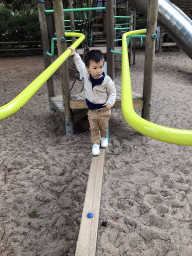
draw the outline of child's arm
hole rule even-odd
[[[108,99],[105,105],[103,105],[107,108],[105,109],[111,109],[115,103],[116,99],[116,89],[114,83],[114,82],[108,75],[107,87]]]
[[[80,56],[75,50],[74,48],[70,47],[67,48],[70,49],[72,51],[70,56],[71,56],[75,57],[73,58],[77,69],[80,73],[82,77],[86,77],[84,75],[85,70],[86,72],[85,64],[82,60]]]

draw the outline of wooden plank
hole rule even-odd
[[[103,27],[103,24],[93,24],[93,27]]]
[[[100,40],[94,40],[91,42],[96,43],[106,43],[108,41],[104,39]]]
[[[70,108],[72,109],[87,108],[87,106],[85,100],[76,100],[74,101],[70,101]]]
[[[97,49],[101,50],[103,54],[106,54],[107,50],[107,47],[105,46],[97,46]],[[84,52],[84,48],[78,48],[77,51],[81,56]],[[122,48],[120,47],[114,47],[114,50],[117,51],[122,51]],[[89,50],[91,50],[95,49],[95,47],[90,47]]]
[[[70,101],[70,109],[87,109],[87,106],[85,100],[85,96],[83,92],[75,95],[72,95],[72,97]],[[63,101],[62,95],[56,95],[58,96],[51,97],[50,100],[51,105],[55,108],[56,111],[59,111],[64,112]],[[139,108],[140,110],[143,106],[143,102],[142,95],[138,93],[134,92],[132,92],[134,109],[135,108]],[[117,96],[116,101],[113,107],[114,108],[121,108],[121,90],[120,86],[116,86],[117,92]]]
[[[19,44],[17,45],[24,44],[37,44],[37,43],[42,45],[42,42],[40,41],[16,41],[14,42],[0,42],[0,46],[2,44],[9,44],[7,45],[14,44]]]
[[[105,33],[101,32],[92,32],[93,37],[95,35],[103,35]]]
[[[70,108],[73,109],[83,109],[87,108],[86,102],[81,100],[76,100],[78,101],[70,101]],[[137,100],[133,100],[134,109],[135,108],[141,109],[143,106],[143,100],[139,99],[141,100],[138,99]],[[113,108],[121,108],[121,100],[116,100],[115,104],[114,104]]]
[[[177,44],[173,42],[165,42],[160,45],[162,46],[171,47],[169,46],[173,47],[171,46],[177,46]]]
[[[98,227],[100,207],[101,196],[103,176],[104,165],[105,159],[106,149],[102,148],[99,156],[93,156],[92,158],[89,176],[86,193],[81,222],[79,234],[77,244],[76,252],[75,256],[95,256],[96,252],[96,245],[97,241]],[[92,213],[93,217],[88,219],[87,215],[88,213]]]

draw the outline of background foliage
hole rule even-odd
[[[40,27],[37,9],[37,0],[0,0],[0,41],[3,42],[27,41],[41,41]],[[146,27],[146,21],[141,18],[137,22],[137,29]],[[74,7],[83,7],[85,0],[81,1],[74,0]],[[52,10],[52,0],[45,0],[45,4]],[[64,8],[68,8],[68,0],[63,0],[63,4]],[[120,9],[118,15],[122,15],[125,14],[125,10]],[[70,20],[69,13],[65,13],[65,18]],[[78,19],[77,15],[80,15],[79,12],[75,12],[75,18]],[[124,20],[119,20],[119,22],[124,22]],[[96,3],[91,3],[94,4]]]

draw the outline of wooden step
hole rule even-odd
[[[93,18],[95,19],[99,19],[103,18],[103,17],[102,13],[101,15],[98,15]]]
[[[105,33],[101,32],[92,32],[93,37],[95,35],[103,35]]]
[[[104,39],[100,40],[94,40],[91,42],[96,43],[106,43],[108,41]]]
[[[103,24],[94,24],[91,26],[96,27],[103,27]]]

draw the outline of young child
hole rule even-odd
[[[84,77],[84,86],[86,99],[86,103],[88,107],[88,119],[90,124],[91,138],[93,144],[92,151],[93,155],[100,155],[100,141],[101,143],[101,147],[108,147],[108,125],[109,119],[111,115],[111,108],[114,104],[116,99],[116,91],[114,83],[110,77],[103,72],[104,60],[104,56],[100,50],[91,50],[85,54],[85,64],[82,60],[79,54],[71,47],[68,48],[72,50],[71,56],[74,56],[74,61],[76,66],[82,77]]]

